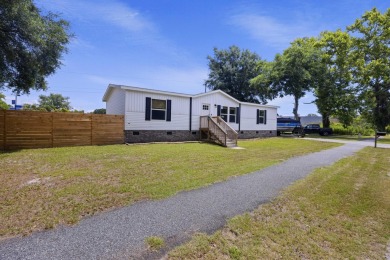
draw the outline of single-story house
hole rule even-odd
[[[168,141],[184,141],[199,140],[202,135],[202,129],[204,130],[215,123],[219,124],[218,128],[224,124],[222,132],[227,132],[233,129],[238,138],[246,138],[267,137],[276,136],[277,132],[276,130],[277,106],[265,105],[257,104],[253,103],[241,102],[220,90],[193,95],[119,85],[110,84],[107,89],[103,97],[103,101],[106,102],[106,114],[114,114],[125,115],[125,141],[130,143]]]

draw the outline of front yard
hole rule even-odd
[[[275,164],[292,157],[338,146],[340,144],[316,142],[305,140],[271,138],[262,140],[240,141],[238,145],[247,149],[242,150],[228,149],[219,146],[201,143],[97,146],[25,150],[4,153],[0,153],[0,238],[29,233],[33,231],[52,228],[59,224],[75,224],[80,218],[117,207],[125,206],[140,200],[165,198],[180,191],[193,189],[225,180],[229,177],[248,173]]]

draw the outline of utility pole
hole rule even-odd
[[[16,112],[17,108],[17,97],[20,96],[19,92],[16,92],[15,95],[15,100],[14,109]]]

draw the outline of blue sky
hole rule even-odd
[[[296,37],[318,36],[320,31],[342,29],[351,24],[365,12],[375,7],[383,12],[389,7],[387,1],[353,0],[312,0],[246,1],[199,0],[195,1],[185,0],[139,0],[135,1],[123,0],[36,0],[35,3],[44,11],[51,11],[59,13],[71,23],[71,30],[76,36],[69,45],[69,52],[62,57],[63,66],[53,75],[48,78],[49,90],[45,92],[40,91],[18,97],[18,103],[36,103],[40,94],[59,93],[70,98],[71,104],[75,109],[89,111],[105,107],[102,97],[109,83],[156,89],[191,94],[204,92],[204,82],[208,76],[207,56],[213,54],[213,48],[225,49],[232,45],[258,53],[263,59],[272,60],[276,53],[281,53]],[[269,104],[280,106],[279,114],[292,115],[293,99],[287,97],[282,99],[270,100]],[[299,114],[318,113],[315,105],[302,104],[313,101],[312,95],[308,94],[300,103]],[[6,92],[6,100],[9,104],[13,98],[11,92]]]

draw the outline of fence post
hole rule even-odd
[[[91,120],[90,126],[91,136],[90,134],[91,141],[91,145],[93,145],[93,114],[90,114]]]
[[[51,116],[51,146],[53,149],[54,145],[54,114],[52,111]]]
[[[4,122],[3,131],[3,150],[6,150],[6,119],[7,111],[5,110],[2,112],[4,113],[4,117],[3,122],[4,120],[3,124]]]

